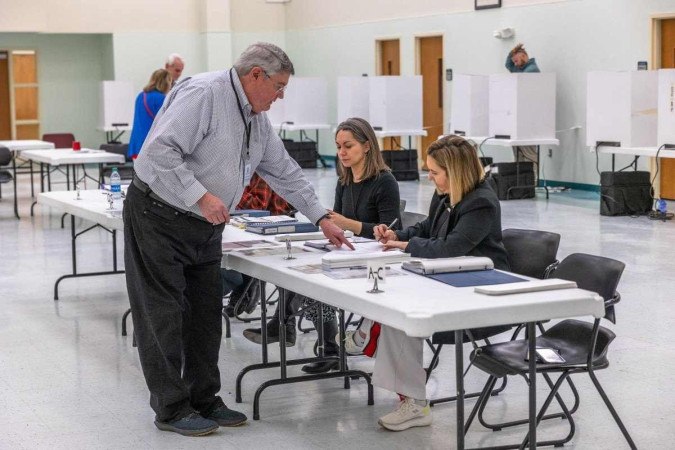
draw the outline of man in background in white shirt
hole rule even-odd
[[[175,84],[181,76],[184,69],[184,61],[181,55],[173,53],[168,56],[165,64],[165,68],[171,75],[173,79],[173,84]]]

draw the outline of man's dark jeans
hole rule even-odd
[[[125,259],[126,280],[141,365],[150,393],[150,403],[159,421],[167,422],[181,418],[195,410],[204,414],[223,404],[222,399],[216,395],[220,389],[220,377],[218,360],[222,331],[221,313],[222,307],[222,291],[220,268],[222,250],[221,241],[224,224],[216,226],[182,213],[144,194],[132,184],[129,188],[124,205]]]

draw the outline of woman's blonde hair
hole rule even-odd
[[[441,138],[432,143],[427,150],[427,156],[431,157],[446,173],[448,181],[450,202],[453,206],[460,202],[465,195],[476,188],[476,187],[484,178],[484,171],[477,154],[476,148],[463,138],[455,135],[450,135]]]
[[[173,79],[171,75],[167,70],[163,69],[158,69],[153,72],[147,85],[143,89],[144,92],[149,92],[153,90],[157,90],[165,94],[167,94],[172,87]]]
[[[359,118],[349,118],[339,124],[336,130],[335,137],[341,131],[347,131],[351,132],[355,140],[362,145],[369,144],[369,150],[365,155],[365,165],[362,180],[376,176],[383,171],[391,171],[385,163],[380,150],[378,141],[374,131],[370,124],[365,119]],[[342,185],[348,184],[354,181],[352,171],[346,169],[337,157],[336,161],[338,172],[339,180]]]

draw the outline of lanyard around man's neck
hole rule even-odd
[[[233,75],[232,73],[234,69],[232,68],[229,73],[231,85],[234,92],[237,103],[238,109],[240,113],[240,116],[243,122],[246,136],[246,159],[248,160],[250,155],[249,154],[250,143],[251,131],[251,122],[247,123],[242,105],[236,88],[233,79]]]

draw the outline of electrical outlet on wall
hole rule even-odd
[[[551,158],[552,158],[553,154],[553,150],[554,149],[550,148],[548,150],[548,157]]]

